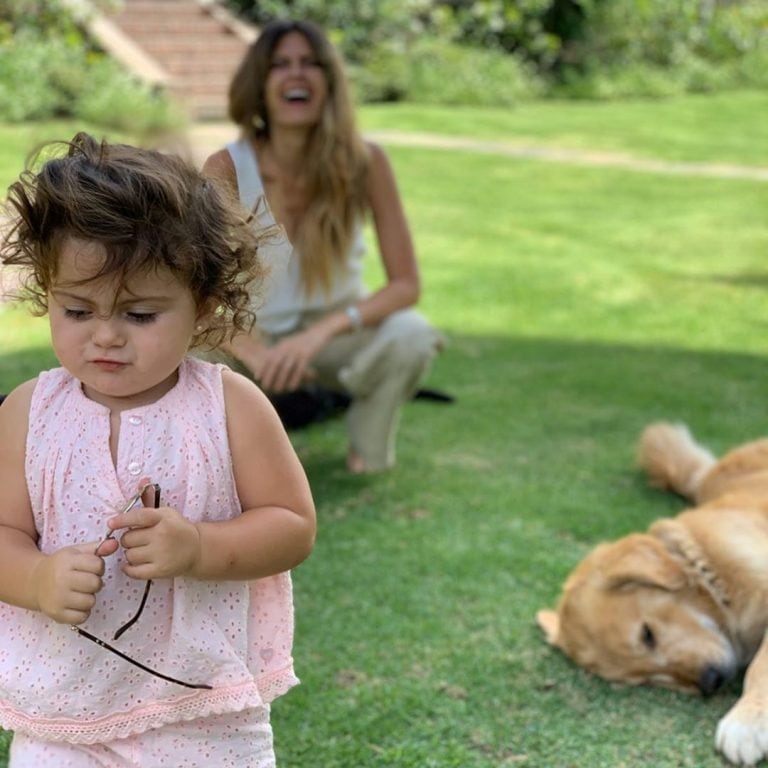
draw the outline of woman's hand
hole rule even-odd
[[[286,337],[270,348],[263,343],[257,331],[253,331],[248,335],[236,336],[228,346],[228,351],[247,367],[253,377],[260,385],[262,389],[268,392],[279,392],[295,390],[305,381],[312,380],[315,374],[310,365],[311,358],[327,343],[328,335],[318,327],[313,327],[306,330]]]
[[[265,391],[278,393],[297,389],[302,383],[312,380],[316,374],[311,365],[311,361],[327,343],[329,335],[318,325],[281,339],[273,346],[264,350],[260,362],[259,383]]]
[[[117,542],[109,540],[102,542],[93,542],[66,547],[48,555],[44,555],[32,573],[33,588],[40,611],[56,622],[67,624],[82,624],[87,620],[96,601],[96,594],[101,590],[103,583],[101,577],[104,571],[103,557],[113,553],[117,547]]]

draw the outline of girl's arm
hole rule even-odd
[[[43,612],[55,621],[78,625],[86,620],[95,602],[95,595],[101,588],[101,577],[104,566],[102,559],[94,553],[99,542],[92,542],[61,549],[49,555],[41,553],[37,544],[38,538],[25,479],[25,453],[31,397],[35,384],[34,380],[22,385],[11,393],[0,408],[0,536],[0,601],[20,607]],[[106,555],[115,549],[109,543],[99,553]]]
[[[250,579],[282,572],[300,564],[310,553],[314,544],[316,528],[315,508],[309,484],[302,466],[276,413],[260,389],[245,377],[229,371],[223,372],[229,438],[235,479],[243,515],[228,523],[203,523],[198,526],[200,534],[200,558],[192,574],[204,578]]]
[[[37,609],[37,599],[32,586],[32,573],[42,557],[37,546],[37,535],[25,480],[25,449],[28,427],[28,413],[35,380],[22,385],[9,394],[0,409],[0,524],[0,600],[20,607]]]
[[[243,376],[227,370],[223,372],[228,435],[238,496],[243,510],[238,517],[225,521],[191,523],[176,510],[168,507],[138,509],[112,518],[107,524],[113,529],[130,529],[120,537],[126,553],[125,573],[130,577],[144,579],[184,576],[208,580],[251,580],[283,572],[301,563],[311,553],[315,536],[315,509],[306,476],[274,409],[257,386]]]

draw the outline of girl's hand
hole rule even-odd
[[[127,529],[120,538],[120,543],[124,549],[126,562],[122,566],[123,571],[128,577],[145,580],[178,576],[190,574],[200,558],[200,536],[197,527],[181,515],[179,511],[170,507],[149,508],[145,506],[114,517],[106,522],[112,531]]]
[[[57,622],[67,624],[82,624],[87,620],[96,600],[96,595],[101,589],[103,585],[101,577],[104,571],[103,557],[113,553],[117,547],[117,543],[113,541],[87,543],[63,548],[49,555],[44,555],[32,574],[33,586],[40,611]]]

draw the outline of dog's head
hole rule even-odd
[[[635,684],[650,684],[688,692],[712,693],[736,672],[736,654],[722,626],[721,610],[712,595],[688,573],[682,563],[673,557],[656,537],[646,534],[632,534],[612,543],[599,545],[575,569],[567,579],[556,611],[538,611],[537,620],[549,643],[559,648],[581,666],[609,680]]]

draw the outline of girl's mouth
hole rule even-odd
[[[127,364],[117,361],[104,359],[102,360],[94,360],[93,364],[102,370],[109,372],[113,372],[119,370]]]

